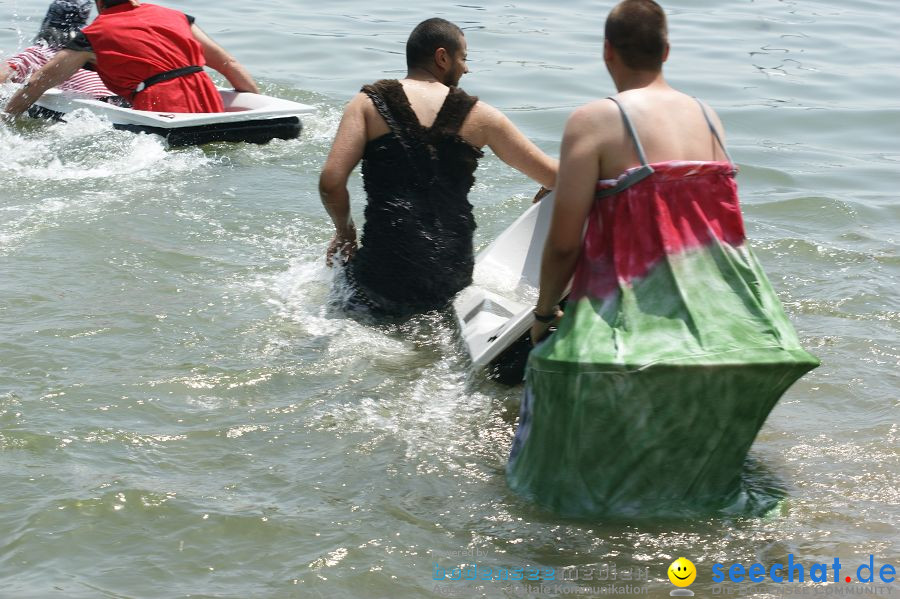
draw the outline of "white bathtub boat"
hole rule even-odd
[[[453,305],[461,331],[462,339],[469,353],[473,367],[479,369],[493,365],[509,372],[498,376],[505,382],[515,383],[524,368],[524,358],[531,345],[525,338],[534,322],[532,313],[537,297],[543,248],[549,228],[555,195],[551,193],[524,213],[486,248],[477,255],[472,284],[457,295]],[[509,359],[507,365],[500,364],[506,352],[517,354]]]
[[[170,146],[196,145],[219,141],[265,143],[273,139],[292,139],[298,137],[302,128],[301,116],[315,111],[313,106],[264,95],[219,89],[226,111],[221,113],[171,113],[136,110],[100,100],[67,94],[57,89],[50,89],[28,110],[31,117],[65,120],[65,115],[77,109],[86,109],[109,120],[114,128],[139,133],[151,133],[164,136]]]

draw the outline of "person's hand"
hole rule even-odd
[[[335,235],[332,239],[326,253],[326,264],[329,268],[335,265],[335,256],[341,265],[346,265],[356,252],[357,248],[357,243],[355,238],[351,239],[346,239]]]
[[[536,203],[551,193],[553,191],[550,189],[548,189],[542,186],[535,195],[532,203]]]
[[[547,336],[551,327],[555,326],[563,315],[563,311],[558,306],[554,306],[553,311],[554,316],[551,321],[545,322],[535,319],[530,331],[532,345],[536,345]]]

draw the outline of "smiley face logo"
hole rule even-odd
[[[686,587],[692,584],[696,577],[697,572],[696,568],[692,562],[686,558],[680,557],[669,566],[667,573],[670,580],[676,587]]]

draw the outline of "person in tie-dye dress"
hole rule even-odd
[[[553,217],[544,252],[532,339],[539,342],[555,321],[559,329],[536,346],[529,357],[521,415],[506,472],[511,489],[560,514],[578,516],[677,514],[696,509],[720,509],[741,502],[741,468],[754,438],[779,397],[801,376],[819,363],[804,350],[777,297],[747,243],[734,176],[737,169],[725,149],[722,125],[714,112],[698,100],[669,86],[661,70],[669,50],[665,12],[652,0],[624,0],[612,10],[606,24],[604,59],[619,94],[576,109],[566,124]],[[572,285],[563,314],[558,305],[570,281]]]

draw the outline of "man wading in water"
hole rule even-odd
[[[327,250],[327,264],[332,265],[337,257],[345,264],[347,295],[341,299],[344,308],[352,314],[394,318],[402,318],[446,306],[457,292],[470,285],[474,263],[473,250],[474,218],[467,198],[483,145],[489,146],[500,159],[549,189],[554,185],[558,163],[538,149],[498,110],[455,87],[466,71],[466,39],[457,25],[435,17],[417,25],[406,44],[408,72],[405,80],[383,80],[366,86],[348,103],[320,179],[320,197],[337,230]],[[361,249],[357,250],[357,234],[351,217],[347,179],[361,159],[367,200]]]
[[[618,94],[580,107],[569,117],[562,140],[559,180],[543,257],[532,338],[537,342],[559,316],[558,330],[529,353],[521,415],[506,471],[512,490],[564,516],[602,518],[612,515],[683,517],[689,513],[744,510],[755,502],[743,487],[742,473],[749,448],[775,403],[794,381],[819,364],[803,347],[746,239],[735,177],[736,168],[725,149],[720,119],[700,101],[669,86],[662,71],[669,51],[666,12],[654,0],[625,0],[614,7],[606,20],[603,58]],[[557,304],[572,280],[564,315]]]

